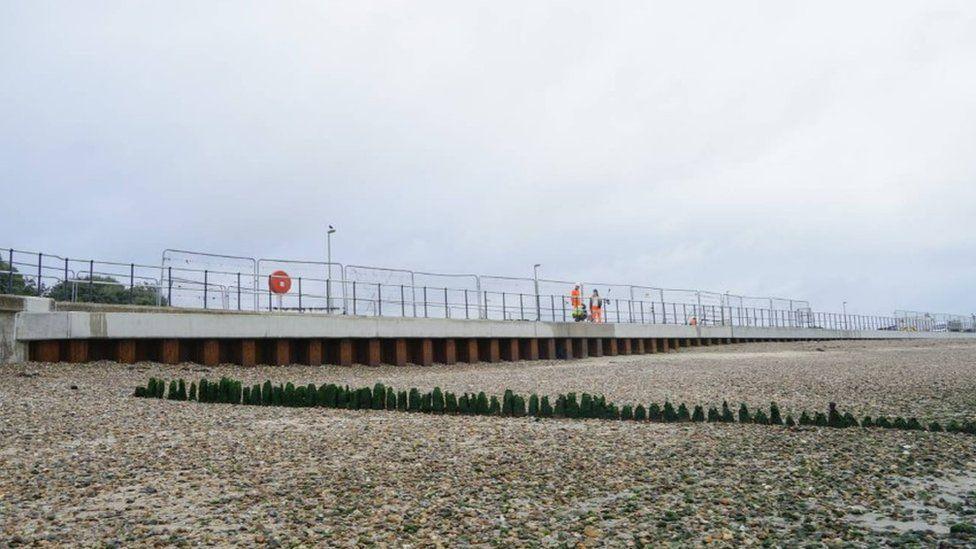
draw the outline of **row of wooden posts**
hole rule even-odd
[[[79,339],[36,341],[30,345],[31,360],[41,362],[61,362],[82,363],[101,360],[129,363],[153,361],[169,364],[188,362],[211,366],[223,363],[250,366],[259,364],[274,365],[302,364],[307,365],[335,364],[345,366],[355,364],[375,365],[384,364],[401,366],[410,363],[420,365],[530,360],[579,359],[591,357],[674,352],[682,348],[759,341],[754,339],[708,338],[304,338],[300,339],[284,338],[246,339],[141,339],[93,340]]]

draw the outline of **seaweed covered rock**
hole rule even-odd
[[[663,420],[663,412],[659,406],[656,402],[650,404],[648,408],[648,420],[658,422]]]
[[[741,403],[740,408],[738,414],[738,421],[741,423],[748,423],[752,422],[752,418],[745,403]]]
[[[542,396],[540,403],[540,417],[550,418],[554,416],[554,410],[550,402],[548,396]]]
[[[710,406],[708,410],[707,415],[707,421],[711,423],[721,422],[722,418],[718,410],[714,406]]]
[[[663,422],[674,422],[678,420],[678,415],[672,404],[668,401],[665,401],[662,411],[661,415]]]
[[[639,404],[634,408],[633,416],[634,414],[634,420],[639,421],[647,421],[647,412],[643,405]]]

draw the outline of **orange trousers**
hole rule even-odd
[[[595,323],[603,323],[602,316],[602,311],[600,307],[591,307],[591,321]]]

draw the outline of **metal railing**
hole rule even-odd
[[[166,249],[159,265],[79,259],[7,248],[0,264],[0,292],[48,296],[62,301],[149,305],[210,309],[330,314],[365,316],[565,322],[575,321],[570,291],[577,283],[555,280],[461,274],[444,274],[309,261],[242,257]],[[598,286],[603,292],[602,322],[714,326],[862,330],[934,331],[973,332],[976,328],[976,316],[897,311],[894,315],[861,315],[811,311],[806,301],[629,285],[582,283],[582,308],[590,303],[586,291]],[[276,271],[288,269],[292,288],[285,294],[270,292]],[[226,265],[234,263],[239,269],[227,270]],[[426,284],[441,281],[453,284]]]

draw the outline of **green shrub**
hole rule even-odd
[[[890,420],[885,416],[879,416],[875,422],[875,426],[882,428],[891,428],[892,426]]]
[[[306,406],[311,407],[315,407],[319,405],[318,398],[319,393],[316,387],[313,383],[309,383],[306,387]]]
[[[907,429],[908,425],[907,421],[903,418],[898,415],[894,420],[892,424],[893,428],[898,429]]]
[[[432,392],[426,392],[421,397],[421,413],[431,413],[433,410],[433,397]]]
[[[284,387],[279,383],[277,386],[273,387],[272,396],[272,405],[277,406],[284,406]]]
[[[665,401],[662,413],[662,418],[664,422],[674,422],[678,420],[678,415],[673,406],[669,401]]]
[[[934,421],[929,424],[928,429],[929,431],[936,432],[942,432],[943,430],[942,426],[936,421]]]
[[[615,404],[609,403],[611,404],[601,405],[605,419],[613,420],[617,420],[621,419],[620,411]]]
[[[752,422],[752,418],[745,403],[741,403],[740,408],[738,414],[738,421],[741,423],[748,423]]]
[[[399,391],[397,394],[397,400],[396,402],[397,406],[396,410],[403,412],[408,410],[408,395],[407,391]]]
[[[303,407],[308,406],[308,391],[306,386],[300,386],[295,389],[294,396],[295,400],[293,404],[296,407]]]
[[[171,380],[169,384],[167,399],[172,400],[178,400],[178,388],[177,384],[175,380]]]
[[[704,411],[701,405],[695,405],[693,413],[691,419],[694,422],[705,422],[705,416]]]
[[[716,408],[713,406],[709,408],[707,414],[707,422],[712,423],[716,422],[720,422],[722,419],[721,415]]]
[[[454,415],[458,413],[458,401],[456,395],[452,392],[446,392],[444,399],[444,409],[446,413]]]
[[[210,393],[209,390],[209,381],[205,378],[201,378],[198,389],[198,401],[204,403],[209,402]],[[151,377],[150,382],[151,383],[155,382]],[[152,386],[152,391],[154,391],[154,386]]]
[[[677,410],[677,420],[681,422],[688,422],[691,418],[689,410],[685,404],[681,403]]]
[[[769,424],[776,425],[783,425],[783,420],[780,410],[778,406],[775,402],[771,402],[770,407]]]
[[[907,429],[912,430],[924,430],[924,428],[917,418],[911,417],[907,422]]]
[[[647,421],[647,412],[643,405],[639,404],[634,408],[634,421]]]
[[[398,409],[397,404],[397,396],[396,391],[392,388],[388,386],[386,390],[385,407],[386,410],[394,411]]]
[[[259,384],[254,384],[251,390],[251,400],[250,405],[261,405],[263,401],[262,402],[261,385]]]
[[[158,380],[156,387],[156,398],[160,399],[164,398],[164,392],[166,388],[166,383],[162,380]]]
[[[786,417],[785,424],[788,427],[795,427],[796,423],[793,418],[789,413]]]
[[[857,420],[851,412],[846,412],[843,417],[844,427],[858,427],[859,425]]]
[[[633,408],[631,405],[625,405],[620,408],[620,420],[634,420]]]
[[[528,403],[528,415],[534,417],[539,417],[539,397],[534,393],[530,395]]]
[[[142,386],[137,386],[135,389],[134,396],[137,397],[144,398],[146,395],[146,388]]]
[[[261,395],[262,400],[261,403],[262,405],[269,406],[273,404],[273,388],[272,384],[270,380],[266,380],[263,385]]]
[[[861,421],[861,426],[867,428],[874,427],[874,422],[871,417],[872,416],[865,416]]]
[[[197,399],[197,387],[195,382],[191,382],[188,396],[188,400],[192,401],[196,401]]]
[[[814,425],[821,427],[825,427],[829,425],[827,416],[821,412],[816,412],[814,419]]]
[[[813,421],[805,410],[801,414],[799,421],[799,425],[806,426],[813,425]]]
[[[957,420],[953,419],[948,422],[946,428],[945,427],[946,432],[954,433],[963,432],[963,427]]]
[[[187,399],[187,389],[185,381],[182,377],[178,381],[177,400],[186,401]]]
[[[243,390],[242,404],[250,404],[251,395],[250,394],[251,390],[250,387],[244,387]]]
[[[470,401],[467,393],[463,393],[458,399],[458,410],[461,415],[470,415],[472,412]]]
[[[501,408],[500,403],[497,397],[493,395],[490,399],[489,411],[489,415],[496,416],[501,415]]]
[[[648,410],[648,420],[651,421],[658,422],[663,420],[663,413],[661,409],[658,404],[655,402],[649,405]]]
[[[550,403],[548,396],[542,396],[540,404],[540,413],[541,417],[551,418],[554,414],[554,410]]]
[[[721,419],[722,422],[730,423],[734,422],[734,415],[729,406],[727,402],[723,400],[722,406]]]

